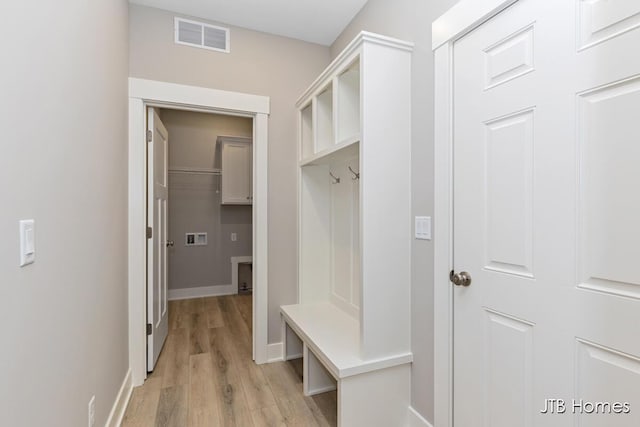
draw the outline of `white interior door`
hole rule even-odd
[[[168,333],[168,322],[167,245],[170,243],[167,238],[168,224],[167,220],[168,206],[168,133],[154,108],[148,108],[148,128],[149,134],[147,152],[148,176],[147,183],[148,203],[147,207],[148,219],[148,225],[152,230],[152,237],[148,239],[147,262],[148,266],[147,287],[147,312],[148,322],[151,326],[148,332],[147,355],[147,371],[153,370]]]
[[[640,63],[640,2],[628,0],[521,0],[457,41],[453,50],[454,130],[454,272],[468,271],[472,284],[454,287],[454,423],[458,427],[603,426],[640,426],[640,269],[636,264],[640,259]]]

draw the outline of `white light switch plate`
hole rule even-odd
[[[415,238],[422,240],[431,240],[431,217],[425,216],[415,216]]]
[[[33,219],[28,220],[23,220],[19,221],[20,243],[20,267],[33,263],[35,260],[35,223]]]

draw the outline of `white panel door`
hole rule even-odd
[[[454,224],[454,272],[468,271],[472,281],[469,286],[454,286],[454,423],[458,427],[608,426],[640,426],[640,233],[640,39],[640,2],[628,0],[521,0],[454,43]]]
[[[148,130],[151,136],[148,140],[147,154],[148,176],[147,182],[148,204],[147,209],[148,225],[152,230],[152,237],[148,239],[147,262],[147,320],[151,327],[147,345],[147,371],[153,370],[168,333],[168,317],[167,246],[172,243],[167,240],[168,223],[167,219],[168,207],[168,133],[154,108],[148,108]]]

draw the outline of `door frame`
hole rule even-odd
[[[432,49],[434,53],[434,102],[435,108],[434,121],[434,281],[434,425],[440,427],[450,427],[454,426],[453,411],[453,316],[454,312],[453,299],[453,288],[449,280],[449,274],[453,265],[453,89],[453,50],[455,42],[472,30],[519,0],[461,0],[432,24]]]
[[[129,360],[133,386],[142,385],[147,375],[146,366],[146,270],[147,266],[146,211],[146,110],[148,106],[231,115],[245,116],[253,119],[253,215],[253,358],[259,364],[268,362],[268,224],[267,220],[268,168],[268,117],[270,110],[270,97],[141,79],[128,78],[129,111],[128,178],[128,300]]]

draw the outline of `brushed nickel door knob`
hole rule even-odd
[[[452,270],[449,277],[450,281],[457,286],[462,286],[466,287],[470,285],[472,280],[470,274],[467,272],[463,271],[459,273],[456,273]]]

